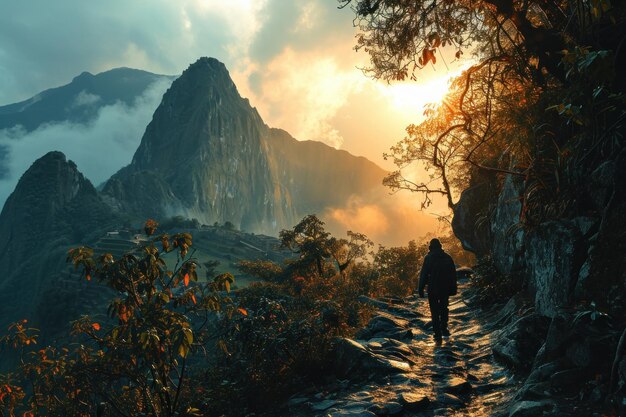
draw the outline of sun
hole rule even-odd
[[[443,77],[435,78],[419,83],[399,83],[382,86],[384,95],[388,97],[394,107],[400,111],[413,113],[422,111],[427,104],[438,104],[442,102],[448,92],[452,77],[447,76]]]

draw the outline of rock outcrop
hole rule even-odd
[[[526,288],[534,299],[536,311],[544,316],[553,317],[560,309],[582,299],[589,299],[584,284],[593,273],[593,268],[605,263],[592,263],[594,253],[599,251],[593,246],[599,235],[598,231],[600,218],[591,216],[580,216],[547,221],[531,227],[523,226],[521,222],[522,212],[521,196],[524,184],[517,178],[506,176],[497,192],[489,187],[490,182],[483,182],[464,191],[454,210],[453,230],[465,247],[480,256],[490,255],[498,272],[504,275],[515,275],[516,279],[523,280]],[[475,227],[476,217],[480,218],[488,227]],[[615,226],[610,233],[621,230],[619,226]],[[611,237],[612,242],[619,242],[618,237]],[[606,211],[616,213],[618,209],[610,211]]]
[[[463,191],[458,202],[455,206],[453,212],[454,216],[452,222],[452,227],[456,236],[461,242],[464,249],[473,252],[479,257],[489,254],[491,245],[491,239],[488,218],[489,204],[495,193],[493,185],[490,181],[483,181]]]
[[[299,142],[282,130],[269,128],[248,101],[240,96],[224,65],[213,58],[202,58],[189,67],[167,92],[148,126],[130,165],[122,169],[109,180],[103,190],[110,204],[119,210],[132,213],[142,218],[181,215],[209,224],[228,221],[245,230],[275,234],[281,229],[291,227],[306,214],[322,212],[326,207],[343,206],[351,195],[367,193],[379,186],[386,172],[364,158],[358,158],[318,142]]]
[[[524,234],[524,229],[520,227],[520,217],[522,206],[521,197],[523,184],[519,178],[511,176],[507,176],[504,180],[501,191],[498,197],[490,224],[491,240],[490,248],[494,262],[497,267],[502,273],[507,274],[520,270],[523,266]]]

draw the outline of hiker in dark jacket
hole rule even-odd
[[[430,251],[426,256],[421,271],[419,281],[419,293],[420,297],[424,297],[424,289],[428,286],[428,297],[432,320],[435,341],[440,344],[443,336],[449,336],[448,323],[448,296],[456,294],[457,290],[456,277],[456,270],[453,259],[448,254],[443,251],[441,243],[438,239],[431,239],[429,247]]]

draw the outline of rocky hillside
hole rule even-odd
[[[343,205],[352,194],[364,194],[379,186],[385,172],[367,159],[356,157],[318,142],[298,142],[285,131],[269,128],[248,101],[240,96],[224,65],[213,58],[202,58],[193,64],[172,84],[155,113],[130,164],[114,175],[104,188],[107,201],[118,210],[142,217],[162,218],[178,214],[207,224],[229,221],[242,230],[275,234],[281,229],[290,227],[306,214],[321,212],[326,207]]]
[[[535,224],[523,223],[525,212],[522,202],[527,185],[518,177],[485,177],[473,180],[473,186],[464,191],[454,210],[454,231],[465,247],[483,258],[490,257],[495,275],[490,284],[498,287],[502,281],[522,289],[511,299],[509,309],[516,319],[503,331],[493,353],[504,362],[528,376],[518,397],[525,400],[543,401],[549,397],[545,390],[545,386],[558,386],[562,392],[599,404],[603,401],[622,401],[619,393],[626,383],[626,368],[624,320],[626,316],[626,228],[622,219],[626,209],[626,152],[622,151],[595,167],[588,179],[588,187],[578,190],[575,208],[564,215]],[[529,344],[532,339],[540,343]]]

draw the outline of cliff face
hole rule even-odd
[[[229,221],[245,230],[275,234],[281,229],[295,224],[302,216],[345,201],[353,193],[362,193],[380,184],[385,172],[371,162],[316,142],[298,142],[286,132],[268,127],[248,101],[240,96],[224,65],[213,58],[202,58],[189,67],[167,92],[148,126],[130,165],[121,170],[105,185],[104,192],[108,202],[118,209],[142,217],[161,218],[179,214],[207,224]]]
[[[599,166],[591,175],[589,189],[580,191],[579,199],[590,203],[592,208],[583,213],[575,213],[528,227],[521,225],[523,184],[518,178],[504,177],[497,187],[494,181],[484,181],[466,190],[455,208],[454,231],[466,247],[481,256],[491,255],[495,267],[503,274],[513,274],[524,283],[529,294],[534,299],[536,312],[544,316],[555,317],[562,308],[571,307],[584,301],[594,301],[605,309],[616,311],[625,311],[626,279],[626,266],[623,255],[626,238],[626,227],[621,219],[626,211],[626,195],[624,185],[626,181],[626,155],[623,151],[618,157]],[[475,219],[482,216],[488,227],[479,228],[475,226]],[[480,192],[489,189],[493,192]]]
[[[47,291],[60,285],[58,279],[64,269],[65,253],[68,247],[89,242],[90,235],[119,221],[109,208],[103,203],[94,187],[77,169],[75,164],[59,152],[50,152],[34,162],[21,178],[15,190],[7,200],[0,216],[0,263],[3,273],[0,279],[0,325],[26,317],[33,317],[34,312],[40,311],[41,305],[53,306],[63,304],[63,300],[42,303],[42,298]]]
[[[617,404],[623,404],[623,392],[618,388],[626,386],[626,358],[624,354],[626,303],[626,237],[626,151],[622,150],[616,155],[611,155],[596,166],[580,168],[575,173],[585,179],[585,186],[576,188],[578,204],[557,216],[541,221],[522,223],[524,214],[523,198],[529,194],[522,179],[510,176],[483,180],[464,192],[455,210],[454,230],[465,246],[475,250],[481,255],[490,255],[495,268],[503,277],[493,273],[495,287],[502,278],[506,284],[523,283],[523,290],[511,297],[499,313],[493,348],[494,357],[528,376],[512,400],[511,415],[518,415],[516,410],[530,404],[540,404],[560,398],[579,398],[582,404],[607,404],[613,395]],[[489,226],[481,228],[472,227],[477,218]],[[497,304],[497,300],[489,299],[491,308]],[[492,193],[479,192],[492,188]]]

